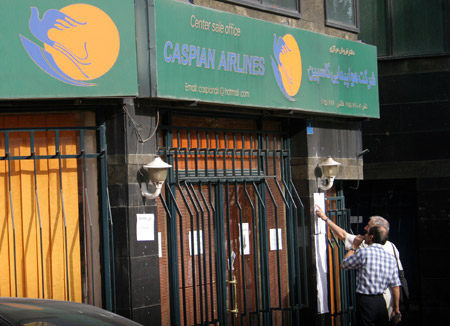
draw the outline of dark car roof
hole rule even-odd
[[[137,323],[118,315],[94,306],[73,302],[44,299],[20,298],[12,298],[0,297],[0,325],[4,325],[8,324],[12,325],[35,326],[53,326],[57,325],[64,326],[77,326],[84,325],[107,326],[111,325],[134,326],[142,326]]]

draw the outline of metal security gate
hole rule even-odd
[[[165,143],[170,146],[160,148],[160,153],[174,168],[166,183],[166,197],[162,200],[167,216],[168,283],[170,295],[170,324],[176,325],[300,325],[300,310],[308,304],[306,276],[306,241],[302,203],[290,179],[290,156],[288,140],[279,132],[266,132],[244,129],[220,129],[221,122],[216,119],[216,128],[194,127],[174,127],[165,129]]]
[[[2,296],[39,297],[83,302],[103,306],[112,311],[112,276],[111,244],[112,231],[108,206],[106,170],[106,154],[105,129],[103,125],[98,127],[76,127],[8,128],[0,129],[0,196],[3,202],[0,217],[1,243],[0,256],[2,260],[0,292]],[[67,113],[56,117],[48,115],[34,115],[15,117],[0,117],[0,125],[23,125],[28,119],[31,125],[64,123],[70,125],[75,114]],[[100,275],[100,265],[105,267]],[[104,252],[98,251],[99,246]]]
[[[341,270],[340,263],[345,255],[346,251],[343,242],[336,238],[332,231],[328,233],[328,255],[329,287],[328,291],[331,316],[331,325],[335,326],[344,325],[346,326],[355,325],[355,272],[354,270]],[[327,214],[335,223],[350,233],[350,210],[345,208],[345,197],[340,193],[333,197],[327,197]]]

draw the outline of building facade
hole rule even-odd
[[[1,295],[42,297],[78,301],[101,306],[146,325],[237,324],[264,324],[339,323],[352,317],[352,299],[345,284],[351,275],[341,276],[321,267],[336,255],[343,255],[333,243],[328,250],[324,232],[319,237],[312,204],[324,203],[336,219],[348,219],[341,180],[358,181],[362,176],[362,119],[379,119],[377,48],[357,41],[359,26],[358,1],[284,1],[276,5],[269,1],[216,1],[136,0],[75,2],[46,0],[37,4],[32,1],[7,2],[1,27],[10,46],[0,53],[2,81],[0,88],[3,209],[1,255],[7,263],[2,273]],[[160,195],[144,197],[143,192],[155,190],[145,166],[157,156],[171,165]],[[329,155],[341,164],[335,187],[323,191],[320,165]],[[316,254],[325,245],[324,255]]]
[[[364,156],[364,180],[357,191],[347,190],[347,203],[353,215],[369,216],[375,214],[385,216],[391,223],[390,237],[400,250],[401,258],[409,284],[411,295],[409,303],[405,308],[405,322],[409,325],[425,325],[446,319],[446,312],[450,305],[447,295],[448,264],[439,258],[448,256],[449,216],[449,152],[445,143],[449,133],[449,16],[449,1],[439,1],[429,3],[418,1],[411,2],[399,1],[366,1],[360,8],[362,25],[359,38],[367,43],[377,45],[380,89],[380,119],[362,122],[363,146],[370,151]],[[417,18],[422,22],[418,25]]]

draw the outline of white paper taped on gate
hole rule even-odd
[[[243,238],[242,245],[240,241],[239,246],[239,250],[241,253],[241,244],[243,248],[243,254],[246,255],[250,255],[250,247],[249,228],[249,223],[242,223],[242,234]],[[241,241],[241,230],[239,229],[239,240]],[[241,224],[239,224],[239,226],[240,228]]]
[[[315,255],[316,255],[317,288],[317,304],[319,313],[329,313],[328,302],[328,276],[327,253],[327,227],[325,221],[317,217],[315,210],[315,206],[319,207],[325,212],[325,198],[324,193],[314,193],[314,216],[315,222],[314,241],[316,249]]]
[[[202,254],[203,254],[203,245],[202,230],[198,231],[194,230],[196,231],[193,231],[193,240],[192,237],[191,231],[189,231],[189,250],[191,257],[193,253],[192,248],[192,243],[193,241],[194,251],[194,255]]]
[[[162,255],[162,245],[161,236],[161,232],[158,232],[158,255],[161,259]]]
[[[276,229],[270,229],[270,250],[273,251],[278,250],[282,250],[282,231],[279,227],[278,230],[278,248],[277,245],[277,236]]]
[[[136,229],[136,237],[137,241],[153,241],[155,240],[154,233],[154,214],[137,214]]]

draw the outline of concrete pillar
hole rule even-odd
[[[117,313],[145,325],[159,325],[161,318],[158,245],[157,236],[158,232],[156,200],[147,200],[141,196],[139,181],[142,177],[140,169],[152,160],[155,152],[155,137],[145,140],[155,129],[155,111],[152,107],[144,105],[140,106],[134,103],[133,99],[124,99],[124,106],[106,118],[108,153],[108,177],[112,214],[114,226],[115,271],[116,283],[116,303]],[[136,225],[137,214],[154,214],[154,237],[155,241],[137,241]]]

